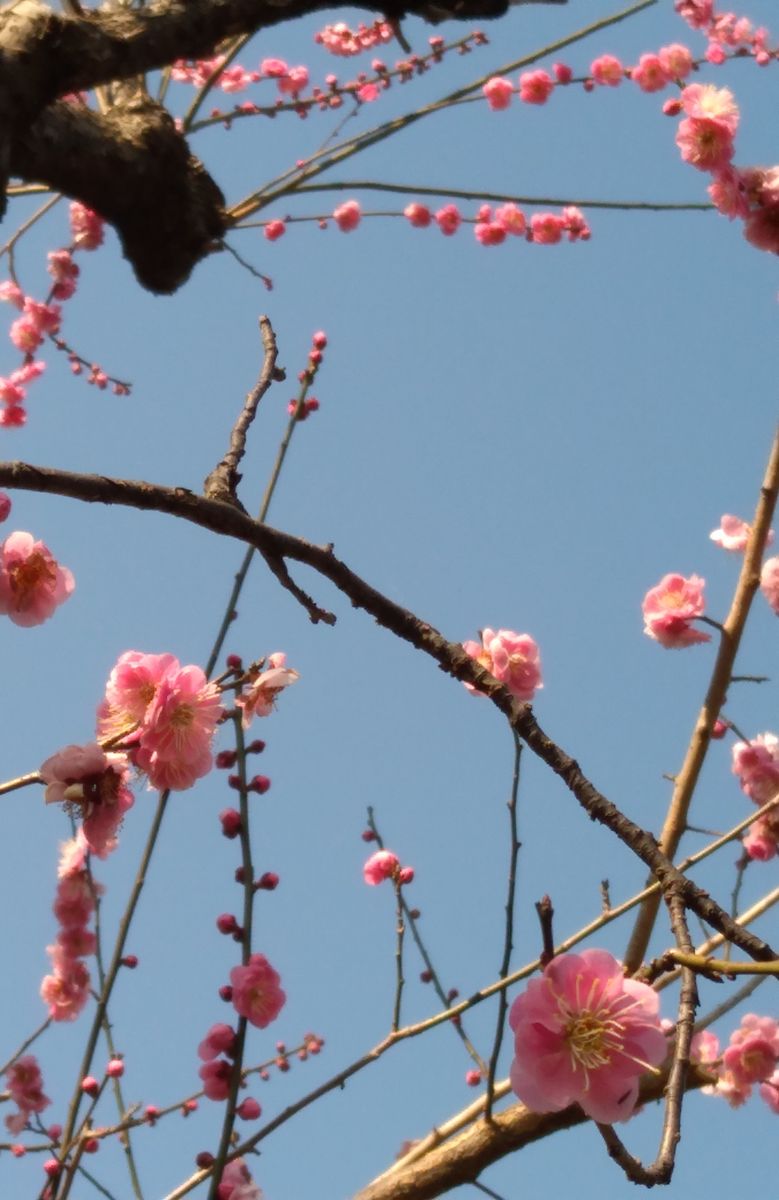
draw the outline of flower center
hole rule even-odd
[[[56,582],[56,575],[52,564],[39,552],[35,552],[24,561],[14,566],[10,570],[11,587],[16,596],[19,603],[23,603],[42,583],[52,585]]]
[[[573,1066],[580,1065],[585,1072],[601,1068],[610,1062],[613,1052],[620,1048],[620,1038],[621,1026],[612,1019],[605,1019],[602,1014],[585,1010],[569,1020],[565,1030],[564,1037],[570,1053]]]

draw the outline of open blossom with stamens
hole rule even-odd
[[[710,84],[690,84],[682,90],[680,97],[682,107],[686,115],[691,118],[719,122],[732,136],[736,133],[739,121],[739,109],[732,92],[726,88],[719,88]]]
[[[162,679],[145,715],[134,759],[139,768],[147,774],[151,787],[185,790],[210,771],[213,764],[211,744],[216,726],[224,714],[217,685],[208,682],[204,673],[199,667],[192,665],[168,672]]]
[[[693,628],[690,621],[703,615],[705,608],[703,592],[705,581],[694,574],[688,578],[675,574],[668,574],[653,588],[647,592],[642,605],[645,634],[667,648],[678,648],[711,640],[709,635]]]
[[[393,852],[386,850],[379,850],[367,859],[363,868],[363,878],[368,885],[375,886],[387,879],[393,878],[400,869],[400,863],[397,857]]]
[[[94,250],[102,244],[104,239],[104,220],[91,209],[77,201],[73,201],[70,205],[69,213],[70,223],[74,244],[79,250]]]
[[[515,1036],[515,1056],[510,1073],[512,1088],[527,1107],[536,1112],[554,1112],[577,1102],[589,1117],[604,1124],[629,1119],[636,1105],[639,1077],[663,1063],[668,1048],[658,1015],[659,997],[648,985],[624,977],[621,964],[605,951],[593,949],[557,957],[546,966],[542,978],[531,981],[526,991],[513,1002],[508,1020]]]
[[[516,698],[523,701],[531,701],[536,691],[543,687],[539,647],[529,634],[518,634],[506,629],[495,631],[486,627],[482,633],[482,644],[471,641],[463,643],[464,649],[493,675],[499,681],[505,684]],[[482,695],[473,685],[466,683],[466,688],[474,695]]]
[[[28,627],[40,624],[52,616],[56,608],[71,596],[75,586],[72,573],[56,561],[45,544],[35,540],[30,533],[18,531],[9,535],[0,546],[0,613],[8,615],[15,624]]]
[[[267,658],[268,669],[261,671],[236,700],[236,706],[242,709],[242,723],[244,728],[248,728],[254,715],[262,717],[268,716],[274,709],[276,696],[285,688],[299,680],[299,673],[293,669],[286,667],[286,654],[276,651]]]
[[[624,67],[620,60],[612,55],[604,54],[592,62],[590,70],[593,79],[598,85],[615,87],[619,85],[624,77]]]
[[[258,1028],[264,1028],[277,1017],[286,1000],[286,996],[280,985],[280,977],[262,954],[252,954],[247,965],[234,967],[230,974],[232,990],[232,1002],[237,1012]]]

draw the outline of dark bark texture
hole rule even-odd
[[[114,102],[104,114],[63,97],[98,86],[136,79],[177,59],[209,56],[224,39],[258,30],[332,6],[332,0],[159,0],[140,9],[110,7],[74,14],[56,12],[38,0],[20,0],[0,11],[0,191],[13,179],[47,185],[94,208],[115,228],[140,284],[153,292],[171,293],[183,284],[199,261],[216,247],[225,231],[225,207],[221,190],[191,151],[167,111],[147,94],[142,85],[115,88]],[[505,14],[509,0],[436,0],[398,4],[393,1],[384,8],[390,18],[413,13],[428,20],[493,18]],[[375,12],[375,5],[356,4]]]

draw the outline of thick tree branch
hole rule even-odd
[[[111,503],[174,515],[257,548],[269,562],[288,559],[306,564],[331,581],[356,606],[364,609],[389,631],[436,660],[444,671],[461,681],[472,683],[504,713],[515,732],[562,780],[591,818],[607,827],[649,867],[667,897],[671,892],[696,914],[757,961],[771,961],[779,956],[768,944],[736,923],[728,913],[675,867],[659,847],[653,835],[631,821],[586,778],[578,763],[553,742],[538,724],[530,706],[516,701],[509,691],[466,653],[461,644],[449,642],[435,629],[376,590],[335,556],[332,546],[321,547],[258,522],[230,505],[205,499],[184,488],[174,488],[95,475],[85,475],[16,462],[0,464],[0,486],[66,496],[88,502]]]

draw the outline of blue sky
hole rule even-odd
[[[315,390],[322,410],[298,429],[270,515],[272,524],[335,548],[360,575],[457,641],[488,625],[532,633],[541,647],[545,684],[535,706],[540,723],[627,814],[657,832],[709,676],[713,648],[667,653],[641,635],[642,595],[669,570],[705,576],[710,615],[725,616],[739,565],[707,540],[723,512],[753,512],[776,418],[776,264],[717,213],[590,212],[590,243],[536,248],[518,240],[485,250],[467,228],[451,239],[389,219],[366,221],[352,235],[295,224],[272,246],[255,230],[231,235],[234,246],[275,282],[271,293],[225,254],[208,258],[176,297],[151,297],[138,289],[112,235],[101,252],[82,259],[81,288],[67,307],[66,337],[85,355],[134,385],[129,400],[93,391],[56,360],[30,393],[28,428],[5,434],[8,458],[198,488],[225,449],[231,425],[259,369],[258,313],[271,316],[289,381],[268,393],[252,433],[240,495],[250,510],[258,505],[314,330],[331,339]],[[271,792],[256,801],[255,862],[282,877],[278,891],[258,898],[255,946],[279,969],[289,1000],[277,1023],[250,1040],[251,1063],[312,1028],[327,1040],[321,1057],[254,1089],[268,1118],[380,1040],[389,1028],[394,970],[392,894],[361,883],[365,810],[372,804],[387,844],[417,869],[409,898],[423,910],[422,929],[445,982],[465,995],[495,978],[501,952],[512,741],[498,714],[366,618],[312,573],[295,574],[339,623],[317,628],[265,570],[254,565],[226,648],[250,659],[282,648],[303,678],[256,733],[268,741],[258,768],[273,778]],[[93,737],[93,713],[115,658],[129,647],[204,662],[243,550],[169,518],[19,493],[11,525],[39,535],[76,574],[77,594],[42,628],[0,630],[6,675],[2,777],[29,771],[61,746]],[[559,91],[546,106],[493,113],[474,103],[434,116],[339,169],[332,177],[606,200],[703,201],[707,178],[681,163],[660,97],[619,89]],[[129,1099],[163,1106],[197,1087],[196,1045],[212,1022],[230,1018],[216,991],[237,959],[235,945],[215,932],[216,914],[237,909],[236,845],[220,837],[217,814],[233,797],[216,773],[172,800],[129,944],[142,966],[123,976],[111,1011]],[[387,1166],[404,1139],[418,1137],[472,1100],[461,1045],[446,1027],[395,1052],[274,1135],[253,1168],[269,1200],[348,1196]],[[616,901],[642,885],[644,869],[585,816],[559,783],[525,754],[520,804],[521,853],[514,964],[536,957],[538,937],[533,901],[550,892],[561,938],[599,912],[598,882],[607,875]],[[0,913],[14,971],[0,1001],[8,1054],[44,1016],[38,989],[55,929],[50,909],[65,819],[30,788],[3,798],[8,865],[0,881]],[[763,1182],[773,1166],[774,1119],[757,1099],[740,1112],[700,1095],[690,1098],[672,1197],[717,1195]],[[488,29],[492,43],[363,108],[354,130],[426,102],[616,9],[600,0],[517,10]],[[232,202],[310,152],[332,131],[333,117],[256,119],[206,131],[195,147]],[[569,1194],[573,1169],[579,1198],[634,1195],[589,1127],[534,1146],[492,1168],[483,1181],[504,1196]],[[146,1197],[163,1197],[217,1138],[219,1108],[203,1100],[199,1112],[136,1137]],[[699,77],[733,87],[740,105],[739,165],[776,162],[777,71],[741,61]],[[750,734],[776,727],[776,618],[758,602],[738,661],[740,671],[770,675],[770,684],[733,688],[729,712]],[[603,51],[631,60],[676,40],[702,48],[666,1],[564,53],[578,74]],[[155,803],[139,785],[118,853],[99,867],[107,931],[121,912]],[[272,54],[347,78],[352,64],[326,56],[311,40],[323,17],[260,34],[239,58],[249,67]],[[747,813],[723,743],[713,746],[695,806],[698,824],[724,829]],[[37,1048],[57,1121],[69,1096],[88,1020],[56,1028]],[[45,250],[68,241],[63,205],[18,248],[17,265],[28,291],[43,292]],[[352,194],[370,208],[386,202],[349,190],[267,209],[267,217],[327,211]],[[0,1157],[5,1193],[33,1195],[41,1164]],[[118,1200],[130,1194],[118,1153],[105,1147],[89,1167]],[[631,1150],[652,1158],[660,1124],[653,1109],[625,1128]],[[730,895],[733,849],[698,876],[718,895]],[[744,905],[776,884],[775,863],[748,872]],[[480,1047],[489,1047],[495,1015],[485,1004],[466,1021]],[[435,1012],[431,991],[409,983],[406,1018]],[[621,954],[630,924],[609,928],[595,943]],[[750,0],[746,14],[757,23],[776,18],[770,0]],[[417,49],[433,31],[411,20],[405,32]],[[777,1015],[769,983],[752,1006]],[[705,986],[704,1005],[719,1003],[723,989]],[[772,915],[758,928],[777,939]],[[2,371],[17,364],[9,344]]]

